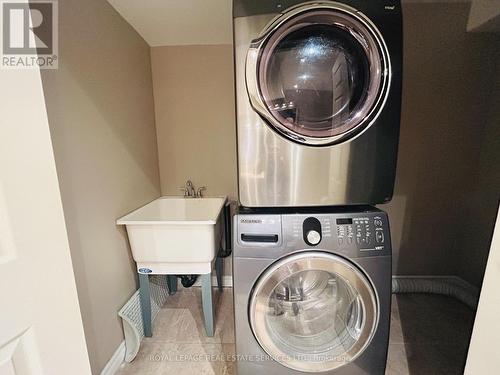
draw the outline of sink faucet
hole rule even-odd
[[[185,187],[186,187],[187,196],[190,197],[194,197],[196,194],[194,186],[191,180],[187,180]]]
[[[207,187],[203,186],[198,188],[196,196],[199,198],[202,198],[203,197],[202,192],[207,189],[205,188]]]
[[[184,197],[199,198],[203,197],[202,196],[202,191],[206,190],[206,187],[204,186],[201,187],[196,190],[191,180],[187,180],[185,186],[181,187],[180,190],[184,192]]]

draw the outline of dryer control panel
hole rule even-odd
[[[352,257],[387,255],[391,253],[390,233],[387,213],[376,209],[370,211],[335,213],[305,213],[242,215],[235,215],[235,234],[238,244],[235,248],[235,257],[243,251],[247,256],[266,257],[283,253],[308,249],[316,249],[320,251],[330,251]],[[237,248],[248,248],[249,250],[241,250]]]

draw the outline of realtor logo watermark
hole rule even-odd
[[[11,0],[0,0],[1,6],[2,34],[0,39],[2,43],[1,48],[1,60],[0,68],[5,69],[28,69],[32,68],[49,69],[57,69],[58,65],[58,14],[57,1],[43,0],[33,0],[26,2]]]

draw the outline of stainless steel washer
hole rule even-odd
[[[393,1],[388,7],[386,1],[315,1],[311,2],[285,1],[234,0],[234,32],[238,143],[239,197],[241,205],[249,207],[302,206],[379,203],[391,200],[393,190],[400,119],[402,42],[400,1]]]
[[[268,374],[278,375],[318,373],[346,375],[361,374],[384,374],[387,354],[390,312],[391,265],[391,250],[388,218],[384,212],[369,206],[353,206],[346,211],[332,208],[262,212],[244,209],[234,217],[233,270],[237,367],[239,375]]]

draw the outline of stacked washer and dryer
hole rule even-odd
[[[239,375],[269,374],[384,374],[389,336],[391,282],[391,245],[388,219],[386,213],[372,206],[391,200],[394,184],[400,117],[402,53],[402,21],[400,1],[361,0],[304,2],[289,0],[233,0],[237,113],[239,209],[234,218],[233,269],[237,370]]]

